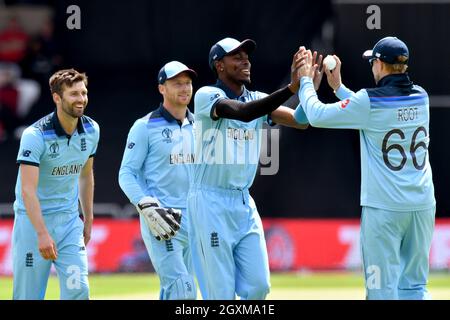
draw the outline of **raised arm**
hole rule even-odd
[[[267,96],[261,99],[248,102],[244,102],[228,99],[219,99],[214,105],[212,114],[214,119],[222,118],[235,119],[245,122],[249,122],[256,119],[273,112],[294,94],[298,91],[299,85],[299,80],[297,76],[297,70],[299,62],[302,57],[298,54],[304,51],[304,47],[301,47],[293,56],[291,67],[291,80],[290,84],[283,88],[278,90]]]
[[[313,84],[312,76],[316,66],[312,65],[311,52],[304,55],[304,61],[299,71],[299,76],[301,79],[301,84],[299,92],[299,98],[301,103],[297,108],[297,110],[302,107],[310,124],[315,127],[332,128],[348,128],[359,129],[364,128],[368,121],[370,116],[370,102],[367,92],[363,89],[343,100],[335,103],[326,104],[321,102],[318,98],[315,90]]]
[[[308,124],[306,123],[302,123],[302,124],[297,122],[294,117],[294,110],[288,107],[282,106],[280,106],[275,110],[271,113],[271,117],[272,121],[276,123],[284,126],[291,127],[299,129],[304,129],[308,128]]]
[[[280,89],[261,99],[248,102],[241,102],[236,100],[226,99],[218,100],[214,106],[214,112],[213,114],[214,118],[223,118],[239,120],[245,122],[249,122],[272,112],[280,106],[284,102],[292,96],[295,93],[289,89],[289,85],[286,88]]]

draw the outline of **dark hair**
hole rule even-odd
[[[60,70],[56,72],[50,77],[49,83],[51,94],[56,93],[62,97],[63,89],[63,85],[70,87],[75,83],[82,80],[87,87],[88,81],[87,77],[85,73],[80,73],[73,68],[71,69],[66,69]]]

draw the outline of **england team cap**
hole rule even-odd
[[[377,58],[384,62],[391,64],[403,63],[405,64],[409,61],[402,62],[397,60],[398,56],[406,56],[409,60],[409,51],[405,43],[396,37],[389,36],[382,39],[378,41],[375,45],[372,50],[366,50],[363,54],[363,59],[370,59]]]
[[[212,46],[210,50],[209,57],[209,65],[212,70],[214,70],[214,61],[222,59],[225,55],[229,55],[242,48],[248,55],[255,50],[256,46],[255,40],[247,39],[241,42],[233,38],[224,38]]]
[[[163,66],[159,72],[158,75],[158,82],[159,84],[163,84],[166,80],[175,77],[179,74],[183,72],[187,72],[190,76],[192,78],[193,78],[197,77],[197,73],[182,63],[177,61],[171,61]]]

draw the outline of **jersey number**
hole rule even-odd
[[[401,139],[405,139],[405,135],[403,131],[399,129],[393,129],[386,134],[383,140],[382,148],[383,158],[384,162],[388,168],[394,171],[398,171],[403,168],[407,160],[407,156],[405,151],[403,147],[399,144],[393,144],[388,147],[387,145],[390,137],[395,134],[399,135]],[[426,160],[426,154],[421,164],[417,163],[416,152],[419,147],[420,148],[428,149],[426,143],[422,141],[423,142],[416,143],[416,139],[418,134],[422,131],[427,137],[427,132],[425,128],[421,126],[417,128],[413,134],[411,143],[410,148],[410,152],[413,162],[414,167],[418,170],[422,170],[425,166]],[[394,149],[401,153],[402,159],[401,163],[397,166],[392,165],[389,161],[388,153]]]

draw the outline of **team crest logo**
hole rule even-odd
[[[87,139],[83,138],[81,140],[81,151],[86,151],[87,149],[86,140]]]
[[[50,158],[55,158],[59,156],[59,146],[57,142],[55,142],[51,144],[49,148],[50,156],[49,154]]]
[[[171,143],[172,141],[172,137],[173,133],[171,129],[167,128],[166,128],[162,131],[162,135],[164,139],[162,140],[167,143]]]
[[[214,232],[211,233],[211,247],[219,247],[219,238],[218,233],[214,231]]]
[[[26,252],[26,256],[25,263],[26,267],[33,267],[33,254],[32,252],[28,252],[27,254]]]
[[[166,251],[169,252],[174,251],[174,249],[173,244],[171,240],[166,240]]]

